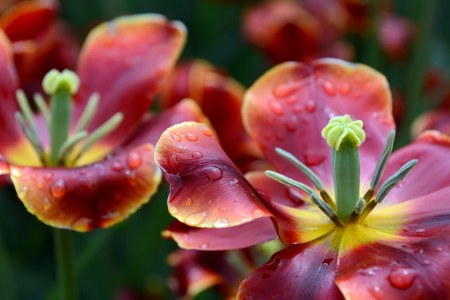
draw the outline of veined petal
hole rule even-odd
[[[238,294],[237,299],[242,299],[265,300],[272,297],[274,299],[318,299],[335,300],[343,298],[337,287],[334,283],[334,278],[337,259],[339,234],[336,231],[311,242],[300,245],[292,245],[285,249],[274,254],[268,262],[254,272],[243,281],[240,287]]]
[[[331,117],[348,114],[354,119],[363,121],[367,139],[359,148],[361,159],[361,182],[369,181],[381,153],[390,130],[395,127],[391,114],[391,97],[385,77],[369,67],[362,65],[349,63],[335,59],[320,59],[308,65],[292,62],[285,63],[275,67],[258,80],[246,93],[243,108],[244,125],[251,136],[260,146],[269,161],[273,163],[280,173],[301,182],[308,182],[307,178],[300,173],[291,163],[279,157],[274,148],[278,147],[291,153],[308,166],[321,178],[325,185],[331,186],[333,181],[331,158],[331,152],[325,141],[321,136],[321,131],[327,124]]]
[[[450,280],[447,274],[450,266],[450,251],[448,246],[450,242],[450,236],[448,233],[443,235],[407,244],[391,244],[380,242],[369,244],[354,250],[339,258],[339,263],[337,267],[336,283],[346,299],[353,300],[366,299],[370,300],[387,299],[448,299],[450,295]]]
[[[183,24],[179,22],[170,22],[160,15],[152,14],[142,14],[144,15],[120,17],[96,27],[89,35],[81,52],[77,72],[80,77],[81,83],[80,91],[77,95],[74,111],[74,121],[78,120],[85,107],[89,97],[96,91],[100,94],[99,110],[89,126],[88,131],[97,128],[117,112],[121,112],[125,116],[118,129],[98,143],[109,145],[109,147],[102,147],[104,152],[124,141],[129,133],[138,123],[149,107],[155,94],[160,90],[164,80],[173,66],[185,41],[186,30]]]
[[[186,122],[171,127],[164,132],[156,147],[155,159],[157,163],[163,170],[166,180],[171,184],[168,204],[170,213],[179,220],[188,225],[198,227],[226,227],[235,226],[256,219],[271,215],[265,209],[260,202],[258,193],[248,182],[221,148],[212,130],[204,124],[192,122]]]
[[[150,196],[154,194],[161,179],[161,172],[153,161],[154,149],[152,145],[148,144],[136,148],[128,152],[124,152],[95,164],[74,168],[36,168],[11,165],[11,176],[18,195],[28,210],[44,223],[55,227],[71,229],[84,232],[99,227],[105,228],[113,225],[123,220],[149,200]]]
[[[188,249],[206,250],[210,251],[239,249],[248,247],[269,241],[277,238],[277,234],[270,218],[261,218],[237,226],[224,228],[201,228],[191,227],[178,221],[173,222],[163,233],[164,238],[173,238],[181,248]]]

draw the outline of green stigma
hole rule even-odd
[[[72,71],[66,69],[60,73],[57,69],[53,69],[48,72],[44,78],[42,83],[44,91],[49,95],[53,95],[59,90],[65,90],[71,95],[75,94],[78,90],[80,83],[79,77]]]
[[[333,148],[338,152],[343,141],[347,140],[352,143],[358,148],[364,141],[366,136],[364,131],[362,128],[364,123],[360,120],[353,121],[349,115],[345,115],[332,118],[329,122],[327,126],[322,130],[322,135],[326,140],[328,145]]]

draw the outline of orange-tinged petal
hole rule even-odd
[[[172,238],[177,242],[178,246],[185,249],[212,250],[227,250],[244,248],[269,241],[277,238],[277,234],[270,218],[261,218],[237,226],[225,228],[199,228],[191,227],[180,222],[176,221],[169,226],[163,233],[164,238]]]
[[[321,131],[327,124],[331,117],[348,114],[354,119],[363,121],[367,139],[359,148],[361,160],[361,181],[366,182],[371,176],[384,146],[389,131],[395,127],[391,114],[391,97],[385,77],[371,68],[363,65],[349,63],[335,59],[320,59],[308,65],[300,63],[290,62],[276,66],[259,79],[247,92],[244,101],[243,111],[244,125],[252,137],[261,147],[269,161],[273,163],[279,172],[301,182],[308,183],[308,179],[290,163],[275,152],[275,147],[279,147],[291,153],[308,166],[320,177],[326,186],[332,186],[333,178],[330,149],[321,135]]]
[[[344,299],[334,283],[334,277],[337,260],[338,234],[331,233],[327,235],[311,242],[300,245],[292,245],[285,249],[274,254],[269,261],[254,272],[243,281],[240,287],[238,294],[237,299],[241,300],[248,299],[258,300],[275,299],[316,299],[331,300]]]
[[[170,22],[161,15],[151,14],[143,14],[141,15],[120,17],[96,27],[88,36],[81,53],[77,71],[81,81],[80,90],[77,95],[74,111],[74,122],[78,119],[84,109],[89,97],[96,91],[100,94],[99,110],[88,128],[90,131],[97,128],[117,112],[123,113],[124,118],[120,125],[114,132],[103,139],[100,143],[116,146],[125,140],[127,136],[138,124],[150,105],[155,95],[160,89],[164,80],[172,68],[185,42],[186,30],[183,24],[179,22]]]
[[[229,227],[248,222],[252,220],[270,215],[264,208],[260,202],[258,193],[248,182],[221,148],[212,130],[204,124],[192,122],[186,122],[171,127],[164,132],[157,144],[156,149],[155,160],[163,170],[166,179],[171,186],[168,203],[170,213],[179,220],[188,225],[198,227]]]
[[[154,194],[161,179],[161,172],[153,161],[154,149],[152,145],[148,144],[133,149],[132,151],[124,152],[92,165],[88,165],[77,168],[36,168],[11,165],[11,176],[18,195],[30,213],[34,214],[44,223],[55,227],[71,229],[84,232],[99,227],[103,228],[111,226],[123,220],[149,200],[150,196]]]

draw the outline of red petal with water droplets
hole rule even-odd
[[[76,122],[84,109],[88,99],[94,92],[100,93],[100,108],[88,128],[90,130],[97,128],[117,112],[123,112],[124,119],[114,133],[104,138],[100,143],[115,146],[122,142],[138,123],[149,107],[155,95],[160,89],[164,80],[173,66],[185,41],[186,29],[180,22],[170,22],[161,15],[151,14],[142,14],[144,15],[120,17],[96,27],[88,36],[80,56],[77,72],[81,81],[81,86],[76,98],[74,113]]]
[[[155,159],[158,164],[163,170],[166,179],[171,186],[168,203],[171,214],[182,222],[195,227],[229,227],[248,222],[252,220],[270,215],[264,208],[260,202],[258,193],[248,182],[220,146],[212,130],[204,124],[192,122],[186,122],[172,127],[166,130],[157,144]]]
[[[237,299],[242,299],[265,300],[272,297],[272,299],[318,299],[331,300],[344,299],[334,283],[334,277],[337,259],[337,240],[335,234],[330,234],[312,242],[300,245],[293,245],[273,255],[269,261],[254,272],[243,281],[240,287],[238,294]]]
[[[34,168],[11,165],[11,177],[19,197],[29,212],[35,215],[44,223],[55,227],[71,229],[84,232],[99,227],[103,228],[111,226],[123,220],[149,200],[150,196],[154,194],[161,179],[161,172],[154,162],[154,149],[152,145],[143,145],[128,152],[124,152],[95,164],[74,168]]]
[[[197,103],[190,99],[185,99],[171,108],[167,109],[161,113],[155,116],[149,116],[148,120],[144,121],[122,146],[126,149],[128,149],[147,143],[156,144],[158,141],[161,135],[167,128],[180,123],[190,121],[199,122],[209,124],[209,121],[203,114]]]
[[[256,220],[233,227],[223,228],[201,228],[191,227],[180,222],[176,221],[169,226],[163,233],[164,238],[171,238],[175,240],[179,247],[186,249],[211,250],[224,250],[241,249],[272,240],[277,238],[277,234],[270,218],[261,218]]]
[[[244,124],[252,137],[261,147],[269,161],[273,163],[279,172],[296,180],[307,183],[307,179],[290,163],[276,154],[275,147],[279,147],[293,154],[312,169],[322,180],[326,186],[331,186],[333,181],[331,158],[331,150],[322,137],[321,132],[331,117],[348,114],[354,119],[363,120],[367,139],[359,148],[361,160],[361,182],[368,181],[382,152],[389,131],[395,127],[391,113],[391,97],[385,77],[381,74],[367,66],[349,63],[335,59],[322,59],[315,61],[309,65],[292,62],[282,64],[272,69],[257,81],[248,91],[245,97],[243,109]]]
[[[366,299],[370,300],[393,299],[450,299],[450,280],[448,274],[450,266],[450,234],[446,234],[413,243],[392,245],[380,243],[370,244],[357,249],[340,258],[336,278],[336,283],[346,299],[353,300]]]
[[[170,107],[185,98],[190,98],[197,102],[204,114],[208,117],[218,136],[222,144],[225,151],[237,166],[244,172],[248,170],[251,163],[262,156],[258,148],[251,140],[244,129],[241,118],[241,108],[244,92],[244,88],[231,78],[222,70],[213,66],[202,60],[196,60],[194,61],[188,61],[178,65],[167,87],[162,99],[164,107]]]

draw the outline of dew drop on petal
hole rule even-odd
[[[261,217],[264,216],[264,212],[263,211],[259,209],[254,209],[256,210],[253,210],[251,215],[252,219],[256,219]]]
[[[438,247],[434,249],[436,252],[442,252],[443,250],[443,248],[442,247]]]
[[[45,183],[41,180],[38,179],[37,184],[38,188],[41,189],[44,187]]]
[[[215,226],[213,227],[220,228],[227,227],[230,223],[227,219],[223,218],[220,218],[216,220],[213,225]]]
[[[378,286],[373,286],[375,287],[370,287],[369,290],[370,294],[376,299],[381,300],[385,299],[386,295],[382,288]]]
[[[295,132],[297,128],[297,119],[295,118],[290,118],[290,119],[286,121],[285,125],[287,130],[290,132]]]
[[[295,105],[293,108],[293,112],[296,113],[298,113],[302,111],[302,107],[299,105]]]
[[[66,194],[66,190],[65,183],[63,179],[59,179],[54,183],[52,184],[50,188],[50,192],[53,196],[57,198],[61,198]]]
[[[199,158],[203,157],[203,154],[200,152],[196,151],[192,153],[192,157],[195,158]]]
[[[188,216],[187,216],[185,220],[184,221],[187,225],[192,226],[197,226],[204,222],[204,221],[206,218],[206,212],[201,212],[199,213],[192,214]]]
[[[422,262],[422,266],[423,265],[425,266],[430,265],[430,261],[428,260],[423,260]]]
[[[173,155],[171,155],[168,161],[170,166],[175,167],[173,168],[178,168],[178,164],[177,157],[174,153]]]
[[[185,201],[185,205],[188,206],[190,206],[192,203],[192,199],[191,198],[187,198]]]
[[[269,106],[273,113],[274,113],[279,116],[283,115],[284,113],[284,111],[280,103],[272,100],[272,101],[269,102]]]
[[[24,200],[27,195],[28,191],[28,187],[24,186],[25,187],[21,187],[18,191],[17,194],[19,198],[19,199]]]
[[[119,161],[115,161],[114,163],[113,161],[112,167],[111,165],[112,170],[117,171],[121,171],[125,168],[124,167]]]
[[[311,151],[306,153],[305,154],[305,158],[304,163],[309,166],[312,166],[317,165],[321,163],[325,160],[325,156]]]
[[[202,249],[206,249],[210,246],[209,245],[208,243],[203,243],[205,244],[201,244],[200,247]]]
[[[44,210],[48,210],[51,206],[50,200],[47,198],[46,197],[43,201],[42,206]]]
[[[186,133],[185,137],[186,137],[187,140],[192,141],[197,141],[198,139],[199,138],[195,135],[191,133]]]
[[[173,207],[173,206],[169,208],[169,210],[170,214],[175,215],[179,213],[179,209],[175,207]]]
[[[281,98],[289,96],[293,94],[299,87],[299,85],[294,82],[289,82],[287,83],[283,83],[279,84],[274,88],[273,92],[276,97],[280,97]]]
[[[347,95],[349,94],[351,89],[351,85],[348,83],[343,83],[340,89],[340,93],[343,95]]]
[[[23,177],[22,176],[22,173],[17,169],[13,168],[11,171],[11,173],[14,177],[19,178]]]
[[[270,195],[266,192],[262,190],[258,189],[257,190],[258,194],[264,198],[265,199],[269,201],[271,200],[271,199]]]
[[[278,257],[274,258],[271,258],[265,265],[266,268],[270,270],[274,270],[276,269],[282,264],[283,260],[282,258]]]
[[[30,177],[33,181],[37,178],[37,174],[36,173],[32,173],[30,176]]]
[[[200,126],[199,130],[206,136],[212,136],[213,134],[212,130],[209,128],[205,126]]]
[[[417,276],[417,274],[415,270],[408,268],[396,268],[389,274],[388,278],[390,282],[394,287],[402,289],[405,289],[411,286]]]
[[[203,170],[208,177],[211,181],[215,181],[221,179],[223,173],[221,169],[216,167],[207,167],[203,169]]]
[[[137,185],[136,174],[133,172],[129,170],[126,170],[125,172],[125,176],[130,186],[135,186]]]
[[[170,134],[171,139],[175,140],[177,142],[181,142],[181,140],[179,136],[175,134]]]
[[[309,100],[306,104],[306,109],[307,111],[312,113],[313,112],[316,110],[316,103],[315,101],[311,99],[312,100]]]
[[[45,181],[49,181],[53,178],[53,174],[49,172],[45,174],[44,173],[43,177]]]
[[[135,168],[139,167],[142,163],[142,158],[141,154],[135,151],[130,151],[127,155],[126,159],[127,165],[131,168]]]
[[[333,83],[328,81],[325,81],[323,84],[323,88],[326,93],[331,96],[335,95],[336,93],[335,87]]]

